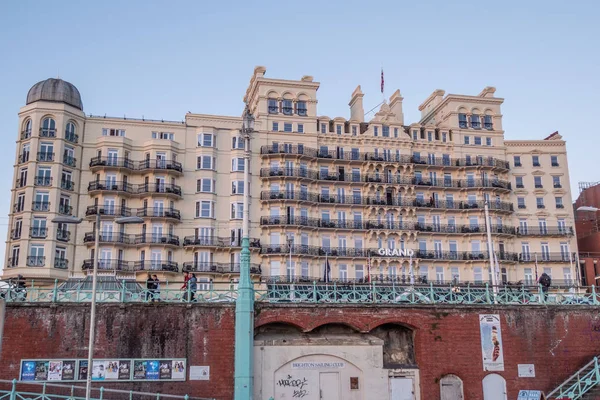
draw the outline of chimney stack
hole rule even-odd
[[[351,115],[350,119],[356,121],[360,122],[364,122],[364,114],[363,99],[364,95],[361,90],[360,84],[354,91],[351,98],[349,104],[351,111]]]

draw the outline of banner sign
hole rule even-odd
[[[501,332],[500,316],[496,314],[488,314],[484,315],[479,315],[480,323],[481,346],[482,350],[483,367],[484,371],[504,371],[503,346]]]
[[[186,359],[102,359],[93,361],[91,372],[93,381],[174,381],[186,381]],[[87,360],[21,360],[20,381],[86,381],[89,370]]]

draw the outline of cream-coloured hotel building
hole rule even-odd
[[[330,118],[317,113],[317,91],[320,85],[307,75],[296,81],[265,77],[266,68],[257,66],[243,98],[257,121],[251,142],[250,185],[244,188],[244,154],[240,117],[187,113],[183,121],[160,121],[85,115],[78,89],[61,79],[49,79],[35,84],[28,93],[25,107],[20,108],[4,279],[20,275],[38,280],[79,278],[89,272],[94,258],[94,225],[97,213],[101,213],[99,264],[102,274],[144,281],[148,272],[157,273],[162,280],[180,280],[182,271],[194,271],[201,282],[231,282],[238,279],[244,190],[250,190],[250,228],[252,273],[256,280],[366,280],[367,275],[384,282],[408,280],[412,273],[416,282],[484,282],[490,279],[483,203],[488,201],[493,245],[503,282],[534,282],[537,273],[548,272],[555,282],[577,279],[573,215],[565,141],[557,132],[543,139],[504,140],[501,108],[504,99],[495,97],[495,88],[487,87],[478,95],[456,95],[437,90],[420,105],[421,120],[411,123],[404,120],[403,98],[398,90],[373,114],[366,117],[360,85],[349,95],[349,116]],[[85,219],[80,225],[57,225],[50,221],[58,215],[73,215]],[[141,216],[145,224],[119,225],[114,222],[118,216]],[[387,249],[413,250],[412,258]],[[539,132],[518,132],[524,139]],[[340,94],[340,101],[348,100],[347,94]]]

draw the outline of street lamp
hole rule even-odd
[[[243,211],[242,242],[240,261],[240,277],[238,285],[238,295],[236,301],[235,342],[234,400],[251,400],[253,396],[253,353],[254,323],[254,292],[250,274],[249,224],[249,176],[251,149],[250,144],[251,135],[254,131],[254,118],[247,104],[243,116],[241,133],[244,139],[245,159],[244,176]]]
[[[91,390],[94,346],[95,336],[96,307],[97,278],[99,259],[99,253],[100,219],[101,212],[98,206],[96,208],[96,217],[94,233],[95,238],[94,253],[92,286],[89,334],[88,355],[88,370],[86,382],[86,400],[89,400],[91,396]],[[59,216],[52,220],[53,223],[66,224],[79,224],[84,220],[73,216]],[[136,216],[131,217],[115,218],[115,223],[122,224],[143,223],[143,219]]]

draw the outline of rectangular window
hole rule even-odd
[[[201,179],[197,179],[197,192],[212,193],[214,192],[215,185],[215,181],[211,179],[205,178]]]
[[[284,123],[284,132],[292,132],[292,124],[290,123]]]
[[[236,136],[232,138],[232,149],[244,149],[245,147],[244,140],[243,138],[239,136]]]
[[[563,201],[562,197],[555,197],[555,201],[556,207],[557,209],[561,209],[564,208]]]
[[[202,133],[198,134],[198,147],[214,147],[214,135],[209,133]]]
[[[213,170],[215,166],[215,158],[211,156],[198,156],[197,161],[197,169],[204,169]]]
[[[524,188],[523,179],[523,177],[521,176],[517,176],[516,178],[515,176],[516,183],[516,187],[519,188]]]
[[[233,181],[232,184],[232,194],[243,194],[244,192],[244,181]]]
[[[293,111],[293,107],[292,100],[283,100],[282,103],[282,108],[283,114],[288,115],[292,115]]]
[[[459,128],[467,128],[467,118],[466,114],[458,114],[459,126]]]
[[[353,136],[356,136],[357,134],[357,128],[356,126],[352,126],[351,131]]]
[[[231,204],[231,219],[242,219],[243,217],[243,203],[239,202],[237,202]]]
[[[468,145],[469,143],[470,145],[470,137],[468,136],[464,136],[464,144]]]
[[[385,137],[390,137],[390,135],[389,126],[383,126],[382,129],[382,136]]]
[[[174,134],[169,132],[152,132],[152,139],[171,140],[171,141],[174,140]]]
[[[539,156],[535,155],[533,156],[532,157],[532,163],[534,167],[538,167],[542,165],[540,164],[539,160]]]
[[[486,146],[492,146],[492,138],[490,137],[486,137]]]
[[[515,167],[519,167],[522,166],[521,161],[521,160],[520,156],[514,156],[514,165]]]
[[[553,187],[556,188],[560,188],[562,187],[560,179],[560,176],[552,176],[553,182]]]
[[[117,136],[124,137],[125,135],[125,130],[119,129],[102,128],[102,135],[105,136]]]
[[[271,114],[277,114],[279,110],[278,103],[276,99],[268,99],[268,113]]]
[[[433,139],[433,137],[431,136],[433,136],[431,131],[428,131],[427,134],[428,141],[430,141],[430,143]]]
[[[237,157],[239,158],[233,158],[232,161],[232,171],[235,172],[239,172],[244,171],[245,167],[245,158],[241,157]]]
[[[554,167],[558,167],[559,165],[558,158],[559,157],[555,155],[551,155],[551,166]]]
[[[342,134],[342,125],[339,125],[339,123],[336,127],[336,132],[339,136],[340,135]]]
[[[327,132],[327,124],[323,123],[322,122],[320,130],[322,134],[328,133]]]
[[[275,132],[279,131],[278,122],[273,122],[272,125],[272,131],[276,131]]]
[[[545,208],[544,204],[543,197],[537,197],[536,200],[537,207],[538,209],[542,209]]]
[[[378,134],[378,128],[376,125],[374,128],[374,136],[376,136],[377,138]]]
[[[521,209],[525,209],[526,207],[525,202],[525,198],[523,197],[519,197],[517,198],[518,208]]]
[[[298,124],[297,127],[298,133],[304,133],[304,131],[303,124]]]
[[[412,133],[413,140],[416,141],[418,138],[418,132],[417,130],[413,130]]]
[[[300,116],[306,116],[307,114],[307,106],[305,101],[298,101],[297,104],[297,114]]]
[[[481,137],[477,136],[475,136],[474,139],[474,144],[477,145],[481,145],[482,143]]]
[[[398,138],[399,133],[399,129],[398,128],[394,128],[394,137],[397,138]]]
[[[534,184],[535,188],[543,188],[541,177],[542,176],[534,176]]]
[[[196,218],[214,218],[214,203],[211,201],[200,201],[196,202]]]
[[[492,116],[488,115],[485,115],[484,118],[484,128],[488,130],[492,130],[493,129]]]

